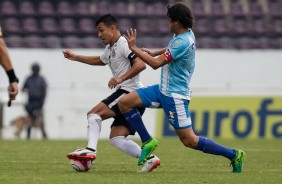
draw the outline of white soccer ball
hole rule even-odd
[[[86,172],[91,169],[93,165],[93,161],[92,160],[82,159],[70,159],[70,162],[74,170],[76,170],[78,172]]]

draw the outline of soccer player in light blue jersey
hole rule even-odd
[[[200,136],[195,135],[193,129],[188,106],[190,101],[190,91],[189,84],[195,68],[195,49],[196,51],[195,37],[192,31],[193,23],[194,19],[190,10],[184,3],[177,3],[167,7],[167,12],[169,29],[174,35],[166,48],[153,52],[147,49],[139,49],[136,45],[136,37],[137,33],[135,29],[128,30],[126,36],[130,50],[146,63],[154,69],[162,67],[160,83],[146,88],[141,88],[126,95],[121,98],[118,104],[121,111],[131,125],[139,134],[143,144],[141,156],[138,161],[138,165],[142,165],[156,148],[158,144],[157,140],[151,137],[145,127],[140,114],[136,108],[141,106],[145,107],[156,106],[164,109],[165,114],[168,116],[169,122],[174,128],[181,141],[185,146],[211,154],[224,156],[230,160],[233,168],[233,172],[238,173],[242,172],[242,165],[245,153],[241,150],[237,150],[225,147],[216,143],[210,139]]]

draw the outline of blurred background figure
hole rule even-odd
[[[40,68],[39,64],[35,63],[31,66],[32,75],[28,76],[24,83],[22,91],[27,93],[28,97],[28,101],[26,105],[25,104],[25,109],[29,116],[30,120],[30,122],[27,127],[27,139],[30,139],[31,133],[31,128],[34,127],[39,127],[41,130],[43,139],[47,139],[47,135],[44,126],[43,105],[44,105],[47,89],[47,85],[46,81],[44,77],[40,75]]]

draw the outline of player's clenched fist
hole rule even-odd
[[[73,54],[75,53],[70,50],[63,50],[64,57],[70,60],[75,60],[76,54]]]

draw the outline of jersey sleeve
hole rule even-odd
[[[106,64],[108,64],[109,60],[107,52],[108,52],[108,45],[104,50],[103,54],[100,56],[101,61]]]
[[[188,43],[184,41],[185,40],[178,38],[180,39],[175,39],[169,46],[164,54],[165,57],[168,62],[171,62],[173,60],[177,60],[177,59],[182,57],[184,55],[185,51],[188,47]]]
[[[137,56],[129,49],[127,41],[126,41],[122,43],[123,56],[128,59],[129,59],[130,62],[132,62]]]

